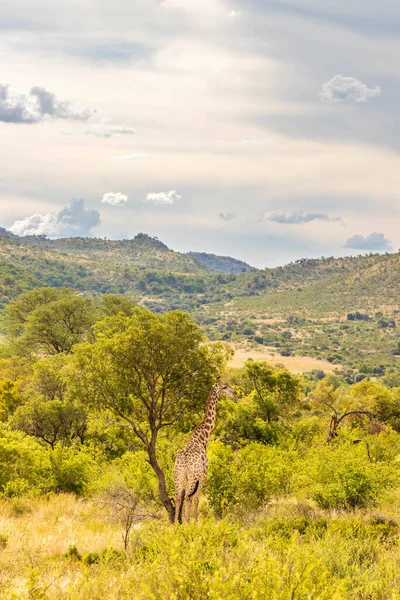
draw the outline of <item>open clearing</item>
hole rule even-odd
[[[251,358],[258,361],[266,361],[273,365],[282,364],[290,371],[294,373],[301,373],[308,372],[315,369],[320,369],[327,373],[332,373],[335,369],[340,368],[340,365],[334,365],[327,361],[305,356],[289,356],[287,357],[277,354],[274,348],[266,347],[255,348],[245,347],[234,347],[235,353],[233,358],[228,365],[237,368],[242,367],[247,359]]]

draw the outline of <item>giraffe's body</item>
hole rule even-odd
[[[193,499],[195,519],[197,522],[199,498],[201,489],[204,483],[207,470],[207,445],[212,432],[215,426],[217,402],[221,395],[225,395],[236,398],[236,393],[229,385],[222,383],[219,378],[217,383],[212,387],[208,397],[204,420],[194,429],[184,450],[178,452],[176,458],[174,471],[175,493],[175,521],[182,522],[182,512],[184,507],[184,522],[188,522],[190,518],[191,504]]]

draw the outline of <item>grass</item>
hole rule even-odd
[[[305,373],[315,369],[322,370],[328,374],[333,373],[335,369],[340,368],[340,365],[334,365],[327,361],[307,356],[282,356],[277,353],[275,348],[262,346],[252,347],[245,345],[244,346],[235,347],[235,353],[229,365],[231,367],[239,368],[243,366],[246,361],[250,358],[257,361],[266,361],[273,365],[283,365],[290,371],[294,373]]]
[[[105,600],[207,600],[233,599],[255,600],[394,600],[400,597],[400,561],[398,527],[393,517],[399,517],[398,506],[377,516],[360,511],[349,514],[335,512],[324,513],[311,504],[290,498],[272,502],[258,515],[243,515],[239,518],[217,521],[203,508],[203,518],[198,525],[174,527],[164,522],[144,524],[134,531],[128,555],[122,553],[122,540],[119,529],[92,500],[82,501],[68,495],[58,495],[45,500],[10,500],[0,502],[0,532],[7,545],[0,550],[0,596],[2,600]]]

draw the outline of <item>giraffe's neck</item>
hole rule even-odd
[[[211,434],[215,427],[217,403],[220,395],[219,387],[216,384],[210,391],[207,403],[204,420],[202,424],[203,426],[202,428],[206,435],[208,440]]]

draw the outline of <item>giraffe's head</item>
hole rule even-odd
[[[220,393],[221,396],[225,396],[237,401],[238,399],[237,393],[229,384],[222,381],[221,377],[217,377],[217,385],[219,389]]]

